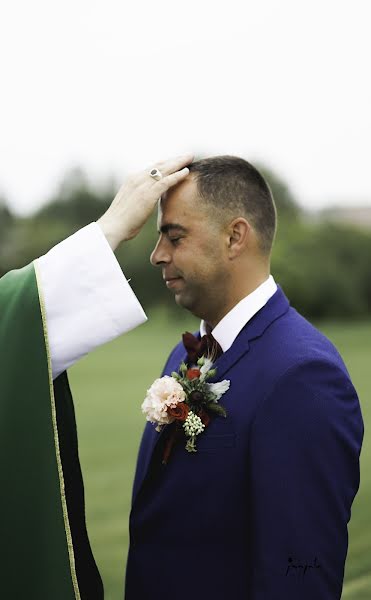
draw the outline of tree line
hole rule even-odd
[[[292,305],[309,318],[363,318],[371,315],[371,233],[350,226],[337,224],[326,221],[313,222],[299,205],[286,183],[269,169],[260,164],[259,168],[269,183],[275,199],[278,215],[278,230],[272,257],[272,273],[278,283],[282,286]],[[21,267],[46,252],[55,244],[85,225],[99,218],[110,204],[116,190],[113,182],[99,189],[90,182],[83,172],[75,170],[66,175],[59,189],[44,206],[28,217],[19,217],[14,215],[5,201],[0,201],[0,276],[12,269]],[[164,285],[159,270],[152,267],[149,262],[149,255],[157,240],[156,215],[153,215],[137,238],[121,246],[117,252],[117,257],[136,294],[146,307],[160,305],[175,315],[174,299]]]

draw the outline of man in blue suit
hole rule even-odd
[[[159,433],[149,422],[145,429],[138,457],[130,522],[131,541],[126,576],[126,600],[337,600],[341,597],[351,506],[359,485],[359,457],[363,434],[363,424],[358,398],[342,359],[334,346],[293,308],[270,274],[270,256],[276,229],[276,213],[271,193],[261,174],[244,159],[225,156],[202,160],[191,164],[189,177],[162,197],[159,207],[159,239],[150,260],[162,269],[163,277],[178,304],[202,319],[199,337],[211,331],[223,352],[215,362],[217,371],[213,381],[230,380],[230,387],[220,400],[228,417],[213,416],[206,430],[197,438],[197,453],[186,452],[184,441],[176,443],[166,466],[161,461],[172,424]],[[182,341],[171,353],[163,373],[170,376],[188,356]]]

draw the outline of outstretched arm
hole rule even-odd
[[[87,353],[142,323],[146,320],[146,315],[130,287],[112,251],[120,244],[136,236],[152,212],[158,198],[172,186],[183,180],[189,173],[187,166],[193,158],[190,154],[155,165],[164,176],[158,181],[150,176],[150,168],[128,178],[121,187],[108,210],[98,221],[85,227],[50,250],[47,254],[35,261],[39,270],[46,312],[53,379]]]

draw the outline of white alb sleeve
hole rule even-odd
[[[90,351],[145,322],[147,318],[139,302],[122,272],[119,264],[101,229],[97,223],[91,223],[54,247],[45,255],[40,257],[37,262],[44,300],[52,368],[53,379]]]

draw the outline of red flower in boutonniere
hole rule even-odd
[[[196,379],[201,376],[200,375],[201,373],[199,368],[194,367],[192,368],[187,369],[186,374],[187,379],[191,380],[194,379]]]
[[[188,415],[189,411],[189,406],[184,402],[179,402],[176,406],[172,407],[171,406],[167,408],[167,411],[168,415],[178,421],[185,421]]]

